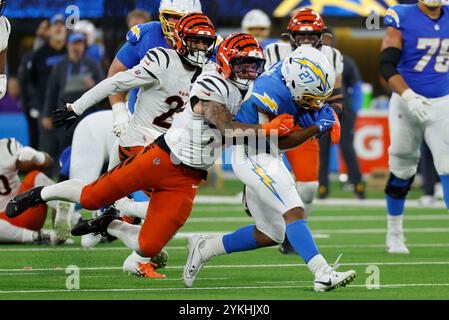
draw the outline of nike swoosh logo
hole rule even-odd
[[[329,281],[325,282],[319,281],[315,281],[315,283],[321,284],[327,286],[331,286],[332,283],[330,279]]]
[[[192,188],[195,188],[193,189],[200,187],[197,185],[192,184]]]

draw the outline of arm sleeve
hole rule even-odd
[[[55,108],[60,106],[57,106],[57,99],[59,95],[59,85],[58,76],[62,69],[61,64],[57,64],[52,70],[49,78],[47,88],[44,108],[43,113],[44,117],[52,117],[52,113]]]
[[[3,16],[1,16],[0,19],[0,51],[4,51],[7,47],[8,46],[8,42],[11,30],[11,26],[7,18]]]
[[[105,79],[93,88],[88,91],[80,98],[73,103],[72,108],[79,116],[90,107],[98,103],[110,95],[121,92],[128,91],[131,89],[144,86],[155,85],[159,83],[158,75],[160,71],[158,67],[154,64],[149,65],[144,57],[141,62],[132,69],[117,73],[112,77]]]

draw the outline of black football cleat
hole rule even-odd
[[[107,228],[112,221],[119,219],[119,212],[112,205],[107,209],[106,209],[102,215],[96,218],[87,220],[81,220],[72,228],[71,233],[74,236],[80,236],[92,233],[98,234],[102,234],[103,236],[107,236]]]
[[[297,254],[296,252],[291,245],[287,238],[285,238],[284,242],[280,244],[279,244],[278,248],[281,253],[284,254],[289,255],[293,255]]]
[[[18,216],[28,209],[40,205],[46,202],[41,198],[41,190],[45,187],[39,186],[18,195],[9,201],[6,208],[6,214],[9,218],[13,218]]]

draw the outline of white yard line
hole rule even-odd
[[[406,266],[413,265],[418,266],[441,265],[449,265],[449,261],[411,261],[406,262],[361,262],[343,263],[339,263],[340,266],[367,266],[371,265],[384,266]],[[280,268],[303,267],[308,267],[304,264],[292,263],[290,264],[247,264],[207,265],[203,268],[212,269],[226,269],[249,268]],[[7,272],[24,272],[51,271],[60,271],[65,272],[65,268],[61,267],[55,268],[41,268],[19,269],[18,268],[12,269],[0,269],[0,273]],[[91,271],[114,270],[122,270],[122,267],[81,267],[79,271]],[[183,264],[176,266],[168,266],[164,269],[171,269],[180,270],[184,268]]]
[[[204,287],[184,288],[180,287],[158,288],[134,288],[88,289],[71,290],[63,289],[41,290],[0,290],[0,294],[20,294],[43,293],[71,293],[94,292],[130,292],[175,291],[206,291],[229,290],[244,290],[277,289],[291,289],[312,288],[312,284],[310,281],[310,285],[281,285],[271,286],[267,285],[263,286],[238,286]],[[441,286],[445,287],[449,286],[449,283],[419,283],[415,284],[383,284],[378,286],[383,289],[392,288],[417,287],[434,287]],[[349,285],[348,287],[366,288],[366,285]]]

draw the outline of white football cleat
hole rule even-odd
[[[202,242],[206,239],[200,235],[195,235],[189,239],[188,246],[188,255],[186,264],[184,267],[183,278],[184,286],[190,288],[192,287],[195,280],[197,274],[202,268],[206,260],[204,260],[200,252],[199,247]]]
[[[158,267],[158,265],[150,260],[152,259],[139,256],[136,252],[134,252],[128,256],[123,265],[123,271],[129,275],[133,274],[140,277],[151,278],[166,278],[166,274],[161,274],[155,271]],[[163,256],[168,257],[166,250],[161,250],[161,252],[153,258],[153,259],[159,256]]]
[[[345,272],[338,272],[335,270],[339,267],[338,262],[342,255],[341,254],[337,259],[332,268],[325,272],[317,278],[315,278],[314,285],[314,290],[317,292],[321,292],[330,291],[336,288],[340,287],[344,287],[354,280],[356,277],[356,273],[353,269]]]
[[[102,239],[102,235],[98,233],[97,234],[93,233],[89,233],[91,234],[88,234],[81,236],[81,245],[83,249],[90,249],[96,246]]]
[[[63,241],[67,240],[70,235],[72,214],[74,212],[75,204],[63,201],[58,201],[56,207],[56,212],[54,224],[54,229],[60,240]]]
[[[391,232],[387,233],[386,246],[386,250],[388,253],[397,254],[409,254],[409,251],[405,244],[405,241],[402,233],[389,233]]]

